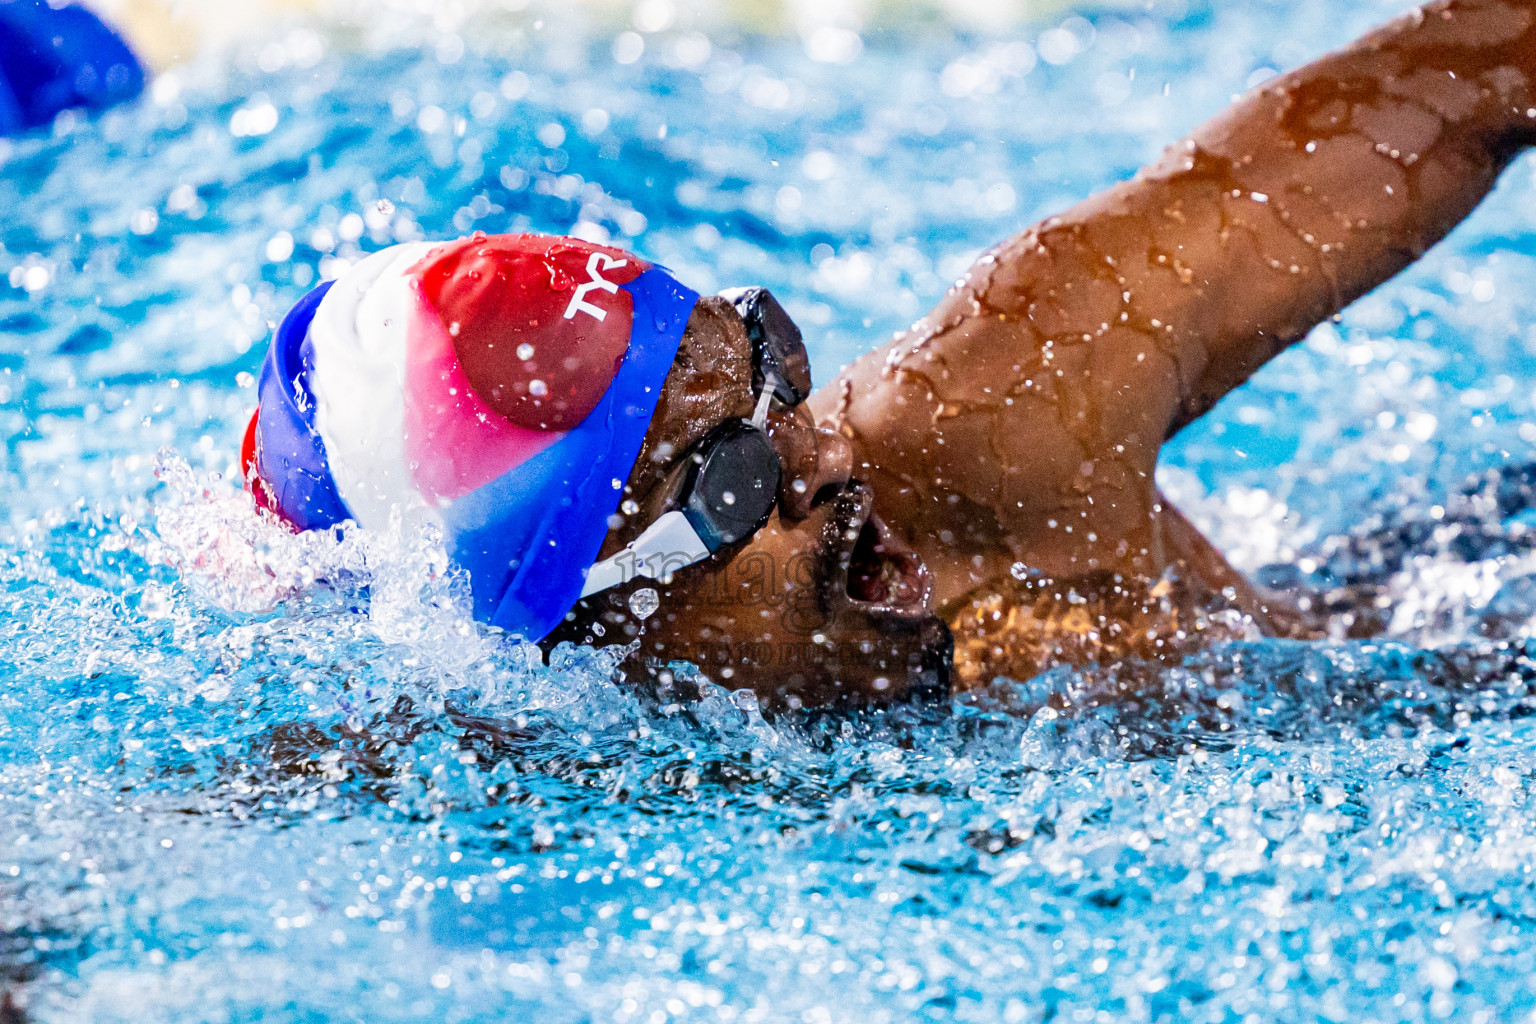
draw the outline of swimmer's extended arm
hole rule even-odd
[[[1413,262],[1471,212],[1515,154],[1536,140],[1536,3],[1531,0],[1453,0],[1429,5],[1298,71],[1273,78],[1201,128],[1122,189],[1133,196],[1151,245],[1140,290],[1149,308],[1163,309],[1189,380],[1174,427],[1201,414],[1275,354],[1323,320]],[[1090,220],[1098,220],[1113,202],[1109,195],[1084,205]]]
[[[1157,568],[1156,502],[1150,479],[1161,442],[1313,326],[1414,260],[1472,210],[1520,148],[1536,140],[1536,0],[1453,0],[1435,3],[1295,72],[1281,75],[1250,93],[1133,178],[1015,237],[988,254],[915,330],[860,360],[818,398],[817,413],[852,437],[890,519],[910,523],[915,538],[972,561],[1003,545],[1044,568]]]

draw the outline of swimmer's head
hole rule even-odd
[[[670,583],[639,578],[583,600],[550,639],[583,643],[640,642],[635,660],[663,679],[671,662],[690,662],[730,689],[751,688],[772,705],[799,706],[904,700],[946,691],[950,658],[949,632],[931,609],[931,582],[922,561],[874,515],[871,489],[854,479],[852,447],[840,433],[816,426],[805,407],[775,402],[766,417],[766,431],[783,464],[778,502],[761,530],[713,558],[676,571]],[[603,545],[605,559],[629,545],[668,505],[669,480],[719,424],[752,416],[760,394],[748,330],[732,301],[706,296],[695,306],[626,492],[622,521]]]
[[[691,660],[731,687],[747,685],[791,703],[904,696],[915,680],[935,677],[944,635],[928,609],[927,572],[871,516],[868,490],[850,481],[851,452],[841,436],[817,429],[801,407],[810,379],[798,333],[772,298],[759,290],[702,300],[651,264],[622,251],[565,238],[479,235],[456,243],[403,245],[375,254],[295,307],[278,332],[262,374],[261,407],[246,440],[248,476],[258,501],[301,529],[329,527],[349,518],[374,529],[397,517],[440,524],[453,561],[468,572],[476,617],[535,640],[641,640],[640,658],[652,666]],[[661,572],[636,575],[636,557]]]

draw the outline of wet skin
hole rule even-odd
[[[729,555],[680,572],[642,625],[620,591],[584,604],[560,639],[586,639],[594,623],[640,639],[642,661],[695,660],[716,679],[789,704],[900,697],[937,679],[931,665],[947,646],[940,619],[955,631],[955,681],[969,687],[1002,675],[1026,678],[1050,664],[1126,655],[1170,656],[1223,626],[1206,611],[1226,605],[1262,632],[1305,635],[1307,627],[1248,583],[1158,492],[1152,478],[1161,444],[1314,326],[1413,261],[1473,210],[1516,154],[1536,140],[1536,0],[1454,0],[1429,5],[1322,59],[1262,84],[1129,180],[1015,236],[984,255],[926,318],[859,360],[797,410],[777,410],[773,430],[788,465],[782,506],[759,536]],[[697,390],[686,403],[678,394],[653,425],[648,452],[629,484],[639,502],[673,458],[714,422],[751,412],[750,369],[727,310],[699,311],[690,331]],[[637,513],[611,536],[604,554],[617,549],[648,520]]]
[[[944,690],[949,664],[949,634],[932,607],[932,580],[920,560],[873,516],[874,492],[852,476],[853,448],[840,433],[815,423],[807,408],[773,406],[766,428],[783,464],[783,485],[777,506],[764,528],[727,554],[678,571],[668,582],[641,580],[583,601],[548,643],[640,640],[641,646],[630,667],[643,676],[678,660],[698,665],[723,684],[752,687],[774,704],[796,706],[905,697]],[[602,558],[620,550],[661,514],[665,481],[708,430],[730,418],[750,418],[755,405],[750,344],[740,317],[725,299],[703,298],[694,311],[634,472],[627,482],[618,523],[603,546]],[[641,620],[630,608],[630,595],[645,587],[658,591],[659,611]]]

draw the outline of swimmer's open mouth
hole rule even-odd
[[[873,614],[914,620],[931,615],[932,580],[930,572],[917,553],[900,541],[895,534],[873,511],[873,494],[867,486],[854,483],[839,498],[832,526],[837,532],[833,550],[838,554],[836,579],[849,600],[856,608]]]

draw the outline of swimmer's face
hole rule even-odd
[[[691,662],[728,688],[750,687],[767,703],[786,707],[899,700],[942,690],[948,678],[949,633],[933,613],[929,571],[873,514],[873,493],[852,477],[852,449],[840,434],[816,427],[805,408],[774,408],[767,429],[784,467],[781,497],[767,525],[753,537],[697,565],[681,569],[667,585],[643,579],[583,601],[572,620],[550,639],[592,643],[640,641],[639,657],[653,673],[676,661]],[[659,515],[659,483],[699,439],[727,419],[750,417],[755,404],[750,344],[739,316],[725,299],[703,299],[695,310],[626,494],[622,524],[612,531],[601,554],[605,558],[630,541]],[[655,611],[641,618],[645,603],[631,596],[649,587],[660,597]]]

